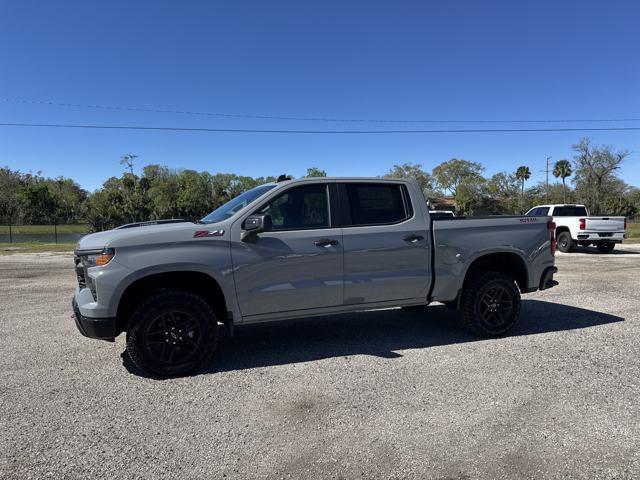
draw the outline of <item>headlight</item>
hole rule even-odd
[[[115,255],[115,250],[112,248],[106,248],[101,251],[97,252],[93,252],[82,256],[82,260],[84,265],[88,268],[98,266],[103,266],[108,264]]]

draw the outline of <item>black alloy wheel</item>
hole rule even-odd
[[[477,335],[485,337],[496,337],[504,335],[514,326],[518,319],[521,305],[520,291],[513,278],[501,273],[488,271],[475,273],[463,288],[460,305],[460,316],[463,324]]]
[[[514,303],[510,293],[504,285],[498,285],[491,288],[484,292],[480,300],[479,310],[483,321],[492,327],[501,328],[509,322],[513,313]]]
[[[217,338],[217,318],[211,305],[201,297],[191,292],[176,290],[163,290],[148,297],[139,304],[129,319],[127,330],[127,351],[134,364],[144,372],[163,377],[180,375],[195,370],[210,361],[216,348]]]
[[[174,362],[181,362],[189,359],[197,350],[202,340],[198,324],[188,312],[180,311],[171,311],[159,315],[148,324],[144,334],[144,343],[147,350],[157,362],[170,364]]]

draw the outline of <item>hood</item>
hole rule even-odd
[[[144,225],[121,229],[115,229],[86,235],[79,240],[76,249],[81,250],[89,250],[110,247],[115,248],[119,247],[181,242],[193,239],[196,231],[225,231],[214,238],[219,240],[228,236],[228,229],[220,223],[214,224],[197,224],[190,222],[159,224]]]

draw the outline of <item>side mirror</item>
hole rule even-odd
[[[242,226],[243,230],[241,237],[241,241],[254,241],[258,233],[270,231],[272,230],[272,220],[270,215],[252,215],[246,218]]]

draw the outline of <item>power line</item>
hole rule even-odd
[[[464,124],[475,123],[496,124],[549,123],[596,123],[639,122],[640,118],[611,118],[589,119],[549,119],[509,120],[450,120],[440,119],[418,120],[396,119],[366,119],[286,116],[271,115],[241,114],[164,109],[106,105],[69,103],[53,101],[44,101],[4,98],[0,98],[4,103],[20,103],[25,104],[97,109],[123,111],[153,113],[161,113],[229,118],[296,121],[315,122],[375,123],[393,123],[416,124],[434,123],[451,124]]]
[[[639,131],[640,127],[609,127],[543,128],[525,128],[469,129],[432,129],[410,130],[297,130],[293,129],[285,130],[261,129],[236,129],[192,127],[145,126],[119,125],[77,124],[48,124],[26,123],[0,123],[0,126],[11,127],[62,128],[85,129],[139,130],[154,131],[214,132],[223,133],[253,133],[276,134],[305,134],[309,135],[316,134],[365,134],[369,135],[382,134],[426,134],[449,133],[480,133],[557,132],[608,131]]]

